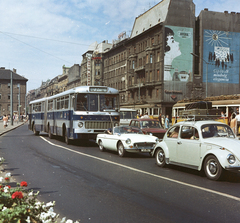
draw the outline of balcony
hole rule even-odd
[[[134,72],[144,71],[145,70],[145,66],[141,66],[136,68],[135,67]]]

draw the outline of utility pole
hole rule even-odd
[[[11,84],[10,88],[11,86],[10,99],[10,111],[11,125],[13,125],[13,74],[11,70],[11,81],[10,86]]]

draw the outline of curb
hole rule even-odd
[[[13,127],[9,129],[7,129],[4,131],[0,133],[0,137],[1,136],[6,133],[19,127],[25,124],[27,121],[24,122]]]

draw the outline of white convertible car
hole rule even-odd
[[[117,151],[120,157],[126,156],[126,152],[134,152],[151,153],[155,146],[159,141],[160,140],[156,137],[151,135],[145,135],[140,129],[136,127],[126,126],[116,126],[118,127],[114,127],[111,133],[99,134],[97,135],[96,142],[99,146],[100,151],[104,151],[106,149],[110,150]]]
[[[206,120],[204,121],[186,121],[177,123],[171,127],[165,135],[162,141],[156,145],[153,154],[155,156],[157,165],[161,167],[165,166],[165,164],[172,164],[191,168],[199,171],[203,169],[207,177],[212,180],[217,180],[221,177],[224,170],[239,172],[240,170],[240,141],[234,134],[231,128],[227,125],[220,122]]]

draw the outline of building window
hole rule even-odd
[[[132,69],[135,69],[135,63],[134,62],[136,61],[132,61]]]
[[[0,99],[2,99],[2,95],[0,93]]]
[[[146,65],[148,62],[148,53],[146,56]]]
[[[8,88],[10,88],[11,84],[9,82],[8,84]]]
[[[150,63],[153,63],[153,57],[151,53],[150,56]]]
[[[160,60],[160,52],[157,52],[157,62],[161,61]]]
[[[157,70],[157,79],[159,82],[160,78],[160,72],[161,71]]]
[[[154,38],[152,38],[151,40],[151,44],[153,47],[154,42]]]
[[[8,94],[8,99],[10,99],[10,94]]]

